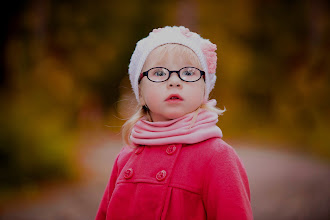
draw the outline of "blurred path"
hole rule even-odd
[[[302,155],[268,149],[263,149],[239,145],[234,146],[244,146],[244,148],[236,148],[238,153],[243,161],[248,174],[251,192],[252,207],[253,209],[255,220],[330,220],[330,186],[330,165]]]
[[[301,156],[272,150],[264,150],[251,146],[247,147],[245,144],[234,143],[233,145],[244,163],[247,170],[250,182],[252,202],[255,220],[282,220],[297,219],[302,220],[307,219],[318,220],[329,219],[330,197],[330,179],[329,164],[322,164],[321,162]],[[5,220],[37,220],[41,219],[54,220],[89,220],[94,219],[104,189],[107,183],[113,162],[116,155],[120,150],[122,146],[121,141],[117,139],[113,140],[107,139],[103,144],[99,144],[82,149],[82,163],[86,170],[86,175],[83,182],[76,185],[67,186],[56,190],[52,194],[42,198],[32,204],[27,205],[21,204],[14,207],[7,208],[2,215],[0,219]]]

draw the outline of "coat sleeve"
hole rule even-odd
[[[250,190],[247,175],[244,167],[240,159],[233,148],[228,145],[222,145],[220,151],[214,154],[207,167],[204,178],[203,192],[202,194],[208,220],[218,220],[222,219],[229,220],[252,220],[253,218],[252,210],[250,200]]]
[[[106,215],[107,209],[112,193],[114,189],[115,185],[118,175],[118,168],[117,161],[118,163],[119,154],[118,154],[115,161],[110,177],[110,180],[109,180],[104,192],[103,196],[98,209],[95,220],[104,220],[106,219]]]

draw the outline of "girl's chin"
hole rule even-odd
[[[183,113],[175,112],[171,114],[167,114],[165,118],[168,120],[171,120],[179,118],[185,115],[187,113]]]
[[[179,118],[185,115],[184,113],[174,112],[173,113],[169,113],[165,115],[155,115],[151,114],[151,116],[154,122],[159,121],[167,121]]]

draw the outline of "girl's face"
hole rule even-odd
[[[177,73],[172,73],[170,77],[167,81],[158,83],[150,81],[147,77],[143,77],[139,85],[140,91],[140,103],[148,106],[152,120],[155,121],[165,121],[181,117],[196,110],[204,102],[205,84],[203,77],[195,82],[187,82],[183,81],[179,78]],[[195,67],[202,70],[202,68],[196,54],[190,49],[181,45],[167,44],[156,48],[150,53],[143,67],[142,72],[146,71],[154,67],[165,67],[171,71],[178,70],[184,67]],[[168,98],[175,96],[181,98],[174,100]]]

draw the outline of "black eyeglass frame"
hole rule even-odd
[[[183,81],[186,82],[195,82],[201,79],[203,75],[204,76],[205,76],[205,72],[195,67],[191,67],[187,66],[189,67],[184,67],[176,71],[171,71],[168,69],[164,67],[154,67],[144,72],[143,71],[139,80],[139,83],[145,75],[146,77],[147,75],[148,80],[149,80],[156,83],[164,82],[168,80],[171,76],[172,73],[177,73],[179,78]],[[159,68],[166,69],[169,73],[168,78],[166,80],[160,81],[154,81],[150,79],[148,75],[149,71],[153,70],[151,69],[157,69],[155,68]],[[200,71],[200,76],[197,80],[191,81],[189,81],[182,79],[180,75],[180,71],[186,68],[192,68],[196,69]],[[206,79],[203,76],[204,80]]]

